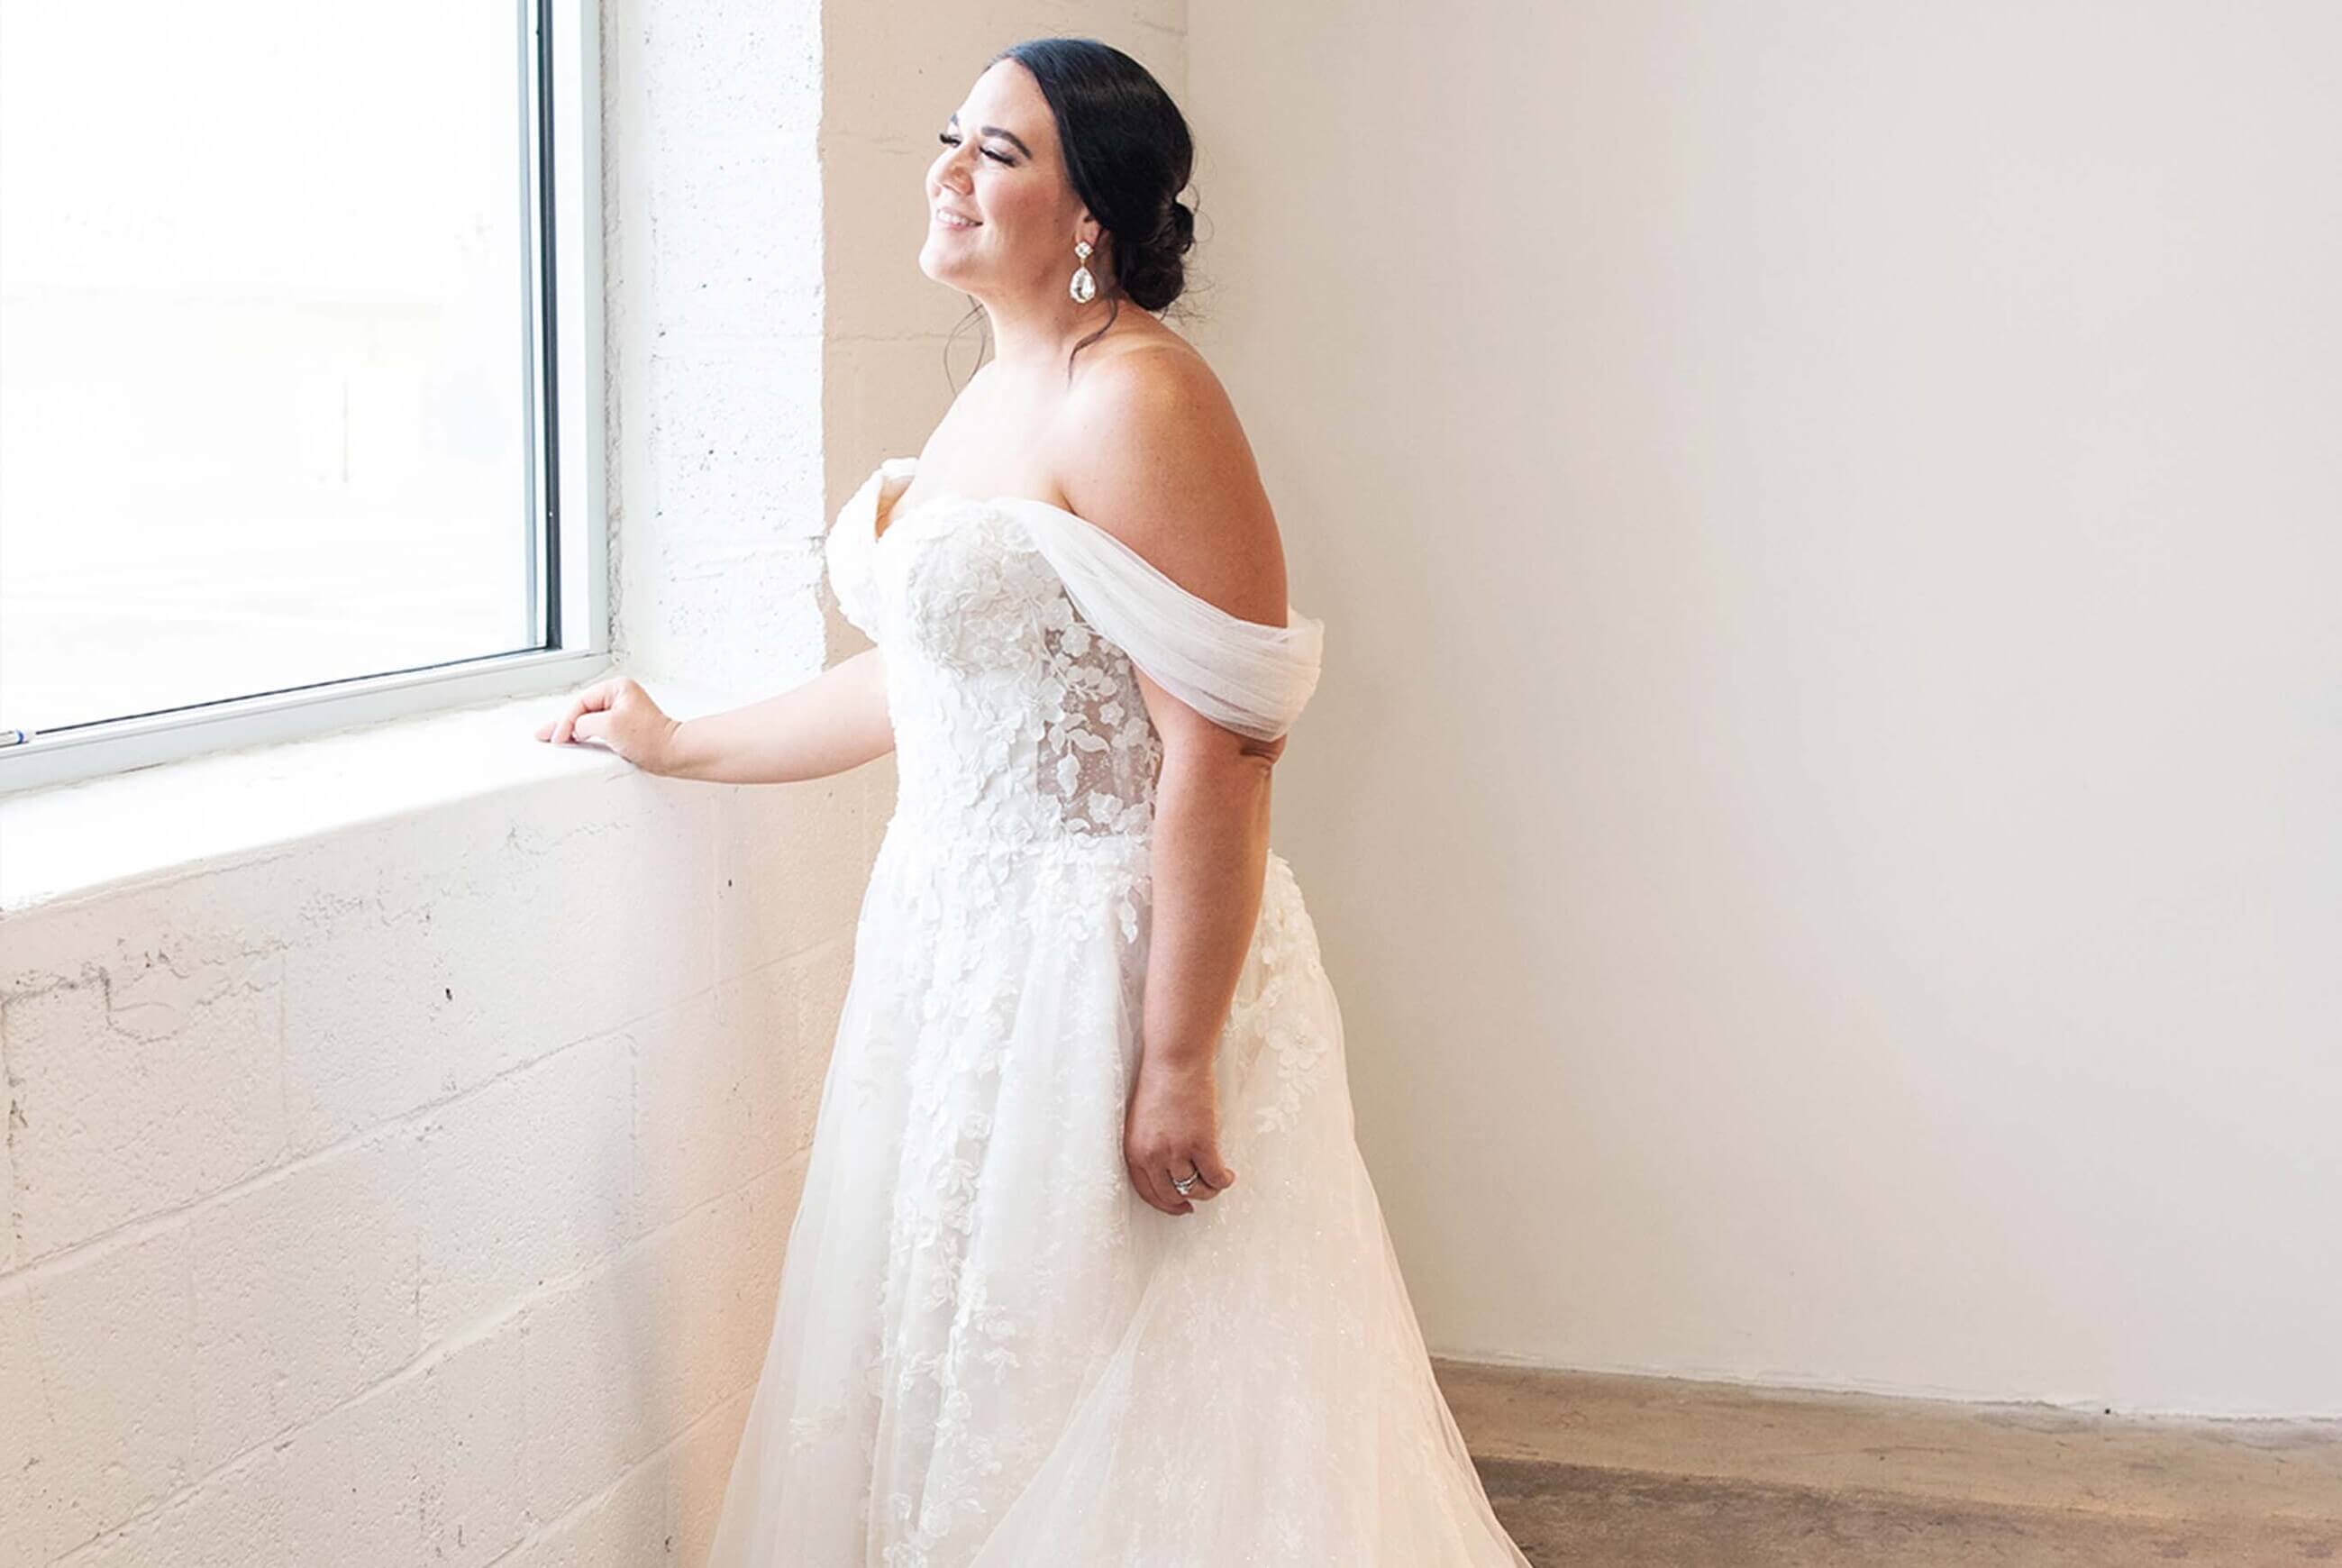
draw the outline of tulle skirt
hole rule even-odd
[[[1228,1193],[1175,1217],[1139,1198],[1121,1159],[1124,1114],[1137,1063],[1148,919],[1146,839],[1127,834],[992,848],[923,837],[897,818],[875,865],[770,1337],[715,1535],[710,1568],[1526,1568],[1526,1561],[1496,1520],[1437,1384],[1354,1131],[1339,1012],[1290,865],[1270,852],[1259,917],[1217,1054],[1222,1154],[1237,1177]]]

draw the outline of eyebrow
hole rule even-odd
[[[1034,156],[1030,148],[1012,132],[997,125],[986,125],[978,127],[979,135],[1001,136],[1015,145],[1029,159]],[[957,125],[959,117],[955,110],[948,117],[947,124]]]

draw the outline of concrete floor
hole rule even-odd
[[[2093,1417],[2038,1404],[1979,1404],[1808,1393],[1611,1374],[1563,1373],[1435,1359],[1436,1369],[1499,1515],[1536,1568],[2126,1568],[2175,1562],[2243,1568],[2342,1562],[2342,1423]]]

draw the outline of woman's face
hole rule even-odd
[[[1010,297],[1052,285],[1062,294],[1079,258],[1072,249],[1078,237],[1101,246],[1100,231],[1073,191],[1063,164],[1052,114],[1032,75],[1018,61],[997,61],[977,79],[963,105],[941,129],[942,145],[926,175],[929,228],[919,257],[923,272],[938,282],[981,298]],[[1103,255],[1094,253],[1087,265],[1104,280]],[[953,217],[974,219],[973,227],[956,224]]]

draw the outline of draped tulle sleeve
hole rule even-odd
[[[875,642],[878,638],[871,578],[875,518],[906,488],[916,471],[916,458],[890,458],[878,465],[835,517],[825,539],[824,554],[833,593],[846,619]]]
[[[1289,730],[1313,694],[1322,668],[1323,623],[1288,606],[1286,626],[1274,626],[1237,617],[1181,585],[1113,534],[1068,512],[1028,499],[1010,498],[998,504],[1019,513],[1082,616],[1158,684],[1213,722],[1255,739],[1275,739]]]

